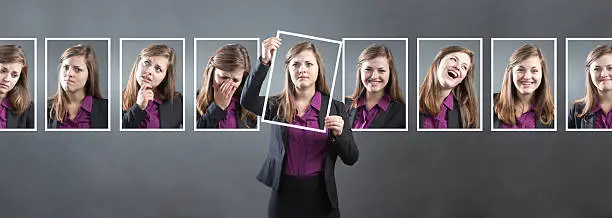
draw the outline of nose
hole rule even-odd
[[[73,69],[74,68],[70,67],[65,71],[64,76],[67,77],[72,77],[74,73]]]
[[[307,70],[307,66],[306,68],[305,64],[304,64],[300,65],[300,66],[298,70],[298,72],[305,72]]]
[[[533,73],[528,71],[528,72],[524,74],[524,79],[531,79],[533,77]]]

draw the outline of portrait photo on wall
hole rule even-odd
[[[417,131],[482,131],[482,74],[482,38],[417,38],[417,116],[418,120]]]
[[[260,50],[260,38],[194,38],[194,101],[195,107],[194,131],[258,131],[260,126],[258,115],[242,107],[240,103],[240,98],[247,76],[257,67]]]
[[[45,90],[46,102],[45,131],[110,131],[110,64],[110,46],[111,40],[107,38],[45,38]]]
[[[407,106],[408,62],[408,38],[343,38],[343,67],[342,82],[344,101],[353,131],[407,131]]]
[[[185,103],[183,95],[184,91],[184,47],[185,43],[184,38],[122,38],[120,43],[120,65],[121,99],[120,103],[121,115],[121,131],[184,131],[184,111]]]
[[[0,38],[0,131],[37,131],[36,109],[37,87],[37,38]]]
[[[612,127],[612,113],[609,112],[612,108],[612,38],[566,38],[566,82],[567,126],[567,131],[609,131]]]
[[[491,131],[556,131],[556,104],[556,42],[556,38],[515,39],[510,38],[492,38],[491,43]]]

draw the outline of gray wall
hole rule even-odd
[[[98,77],[101,94],[103,98],[108,98],[108,61],[109,57],[108,50],[108,41],[104,40],[47,40],[47,76],[46,74],[47,81],[47,89],[48,93],[47,98],[49,98],[55,94],[57,90],[60,63],[59,61],[63,52],[70,47],[79,44],[86,44],[92,47],[96,55],[98,67]]]
[[[192,133],[193,113],[186,113],[186,132],[118,132],[118,119],[112,119],[112,132],[43,132],[44,119],[39,119],[38,133],[2,132],[0,146],[0,217],[265,217],[270,190],[255,180],[267,152],[271,125],[263,124],[260,132],[236,132]],[[416,122],[409,122],[409,132],[361,132],[354,134],[360,150],[360,160],[350,168],[338,162],[336,174],[343,217],[358,218],[383,217],[501,217],[548,217],[563,218],[612,216],[612,161],[610,157],[612,149],[604,133],[566,132],[561,128],[557,133],[489,132],[489,125],[483,125],[484,132],[416,132]],[[77,2],[28,0],[2,2],[0,19],[11,22],[2,22],[3,37],[38,37],[38,48],[44,48],[44,37],[112,37],[112,78],[119,77],[119,37],[186,37],[186,54],[193,54],[192,37],[270,37],[279,29],[336,39],[344,37],[409,37],[410,43],[409,72],[416,74],[416,37],[483,37],[483,56],[490,57],[489,37],[558,37],[560,42],[566,37],[610,37],[612,29],[606,28],[612,16],[609,3],[604,1],[585,3],[572,0],[516,1],[452,0],[411,1],[308,1],[296,2],[272,0],[266,1],[120,1],[114,0]],[[117,78],[112,84],[111,99],[118,99],[122,85]],[[490,123],[490,103],[485,97],[483,123]],[[185,68],[189,77],[194,72],[192,58],[188,55]],[[44,84],[40,82],[38,102],[44,102]],[[44,104],[37,104],[39,117],[44,116]],[[560,58],[558,72],[565,72],[565,62]],[[39,79],[43,79],[44,65],[38,64]],[[483,69],[490,70],[490,61],[484,58]],[[185,90],[193,90],[193,82],[186,82]],[[192,99],[187,97],[186,108],[193,108]],[[565,75],[560,73],[558,83],[565,84]],[[564,99],[565,87],[559,89],[559,98]],[[417,84],[417,77],[411,76],[408,84]],[[559,54],[563,54],[566,45],[559,43]],[[415,87],[408,90],[411,96],[417,95]],[[490,90],[490,83],[483,83],[483,90]],[[484,73],[483,81],[490,81],[489,73]],[[119,111],[112,110],[112,117],[120,116]],[[417,107],[414,100],[407,105],[411,108]],[[118,108],[118,101],[113,101],[111,108]],[[410,117],[416,117],[415,110],[409,110]],[[382,16],[363,16],[372,12]]]

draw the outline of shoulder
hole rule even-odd
[[[575,102],[574,102],[571,109],[570,110],[569,116],[575,117],[580,113],[582,112],[586,105],[585,102],[581,101],[577,101]]]

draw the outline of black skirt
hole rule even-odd
[[[339,218],[339,214],[338,210],[332,208],[326,189],[324,175],[320,175],[309,177],[297,177],[286,175],[281,176],[279,191],[272,190],[268,210],[268,218]]]

